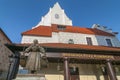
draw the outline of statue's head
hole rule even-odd
[[[34,39],[33,42],[34,44],[38,44],[38,40],[36,39]]]

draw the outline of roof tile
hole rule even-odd
[[[76,44],[72,44],[58,43],[41,43],[43,44],[39,44],[42,46],[56,48],[62,48],[75,49],[80,49],[89,50],[93,50],[106,51],[120,51],[120,47],[114,47],[104,46],[90,45]]]
[[[59,43],[40,43],[39,45],[44,47],[53,48],[57,48],[70,49],[76,49],[80,50],[78,49],[83,50],[92,50],[97,51],[95,50],[100,51],[119,51],[120,53],[120,47],[114,47],[104,46],[90,45],[77,44],[73,44]],[[14,44],[17,46],[28,46],[31,44]]]
[[[80,27],[70,26],[66,26],[66,29],[64,30],[58,30],[57,26],[58,25],[54,24],[50,27],[51,26],[40,26],[35,28],[22,33],[22,35],[30,35],[43,36],[48,36],[46,37],[50,36],[48,37],[52,36],[52,32],[65,32],[76,33],[89,34],[95,35],[108,36],[114,36],[114,35],[107,32],[102,31],[97,29],[87,28]]]
[[[45,36],[49,37],[52,36],[52,32],[51,34],[52,30],[50,27],[46,26],[40,26],[38,27],[37,27],[22,33],[22,35],[30,35],[41,36]]]

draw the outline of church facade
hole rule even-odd
[[[33,43],[31,42],[35,39],[38,39],[39,41],[39,43],[69,43],[69,41],[73,41],[74,44],[83,44],[87,45],[89,41],[91,41],[91,45],[98,45],[107,46],[120,47],[120,45],[119,41],[116,37],[116,34],[118,33],[112,32],[113,31],[108,29],[104,26],[102,26],[97,24],[93,24],[92,28],[77,27],[72,25],[72,20],[69,19],[66,15],[63,9],[62,10],[60,6],[57,2],[52,9],[51,7],[49,11],[43,18],[42,16],[42,18],[40,22],[39,22],[37,26],[34,27],[30,30],[26,31],[22,33],[22,39],[21,43]]]
[[[14,46],[23,47],[25,47],[32,43],[34,39],[37,39],[40,45],[41,46],[45,48],[49,64],[48,68],[44,68],[38,73],[45,76],[46,80],[115,80],[120,79],[120,54],[119,56],[120,50],[120,43],[117,37],[116,36],[118,33],[111,30],[107,29],[107,27],[96,24],[93,24],[92,28],[88,28],[75,26],[72,25],[72,20],[65,14],[64,10],[60,7],[59,3],[57,3],[51,8],[50,8],[47,14],[41,18],[41,20],[36,26],[31,29],[24,32],[22,32],[22,37],[21,44],[14,44]],[[22,66],[22,61],[21,63],[22,68],[24,71],[24,66]],[[19,77],[23,74],[20,75],[19,73],[18,77]]]

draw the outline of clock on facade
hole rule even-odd
[[[59,19],[59,14],[55,14],[55,18],[58,19]]]

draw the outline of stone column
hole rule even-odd
[[[106,63],[108,75],[110,79],[111,80],[117,80],[117,78],[115,72],[114,72],[112,64],[110,60],[108,59],[107,58]]]
[[[67,57],[65,57],[64,60],[64,80],[70,80],[69,67],[69,62]]]

